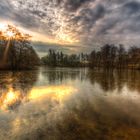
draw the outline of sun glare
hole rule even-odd
[[[6,24],[2,23],[0,23],[0,31],[5,31],[7,27]]]
[[[67,33],[61,30],[57,32],[56,31],[56,36],[52,37],[52,38],[45,35],[41,35],[37,33],[31,32],[30,33],[35,37],[31,38],[36,41],[40,41],[40,40],[44,42],[54,43],[61,44],[74,44],[79,42],[79,40],[74,37],[73,33]],[[16,38],[19,36],[17,36],[15,31],[13,30],[15,29],[9,30],[8,31],[9,26],[8,28],[9,24],[4,23],[0,23],[0,31],[2,32],[6,39]],[[11,25],[14,27],[14,25],[10,24]],[[28,31],[24,30],[27,32],[30,32]],[[23,29],[20,30],[24,31]]]
[[[11,31],[7,31],[6,34],[6,36],[10,38],[14,36],[15,34]]]
[[[14,31],[10,30],[12,31],[8,30],[8,24],[1,23],[0,26],[0,31],[4,34],[7,39],[11,38],[15,35]]]
[[[9,91],[9,92],[4,95],[2,95],[4,96],[0,98],[4,100],[0,101],[1,105],[0,103],[0,108],[3,110],[7,110],[7,108],[15,103],[16,103],[16,102],[19,98],[19,96],[20,98],[19,93],[15,92],[12,90]]]
[[[70,44],[77,43],[79,41],[71,36],[73,35],[71,35],[61,32],[59,32],[56,37],[59,41],[60,42],[64,43],[63,44],[67,43],[65,44]]]
[[[72,38],[69,36],[64,34],[60,34],[59,37],[60,40],[70,43],[73,43],[74,42]]]

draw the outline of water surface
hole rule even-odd
[[[1,71],[0,74],[0,139],[3,140],[139,140],[140,138],[140,71],[114,71],[92,70],[85,68],[39,68],[39,70],[14,72],[8,71],[7,72]]]

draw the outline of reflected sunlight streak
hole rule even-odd
[[[36,100],[44,99],[44,97],[49,98],[53,98],[57,100],[57,101],[61,101],[65,98],[69,96],[71,94],[76,92],[77,90],[77,89],[71,86],[51,86],[47,87],[45,86],[43,87],[37,87],[33,88],[27,96],[23,97],[21,93],[19,91],[15,91],[12,89],[10,89],[8,93],[4,94],[3,93],[1,97],[0,98],[0,109],[4,110],[8,110],[9,107],[11,107],[19,102],[25,101],[29,101],[29,102],[33,100],[38,101]]]
[[[11,89],[7,94],[3,94],[0,100],[0,108],[3,110],[5,110],[9,107],[16,103],[20,98],[20,94],[17,92],[15,92]]]
[[[58,98],[56,99],[61,100],[70,94],[75,92],[78,90],[73,87],[69,86],[50,86],[52,87],[47,87],[33,88],[30,93],[28,97],[30,100],[39,99],[44,97],[47,96],[47,95],[53,97],[51,96]]]

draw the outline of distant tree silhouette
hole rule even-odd
[[[140,48],[136,47],[137,46],[130,47],[130,48],[127,52],[125,49],[123,45],[116,46],[113,44],[107,44],[102,47],[101,47],[100,51],[97,51],[93,50],[89,55],[89,66],[92,67],[96,67],[100,68],[101,67],[107,69],[112,69],[116,68],[121,69],[129,69],[127,68],[136,69],[140,69]]]
[[[87,54],[82,53],[80,54],[73,54],[69,55],[67,54],[63,54],[63,52],[56,52],[53,50],[49,50],[48,55],[47,55],[41,59],[43,64],[45,65],[52,66],[64,66],[75,67],[79,67],[88,66],[92,68],[96,68],[113,69],[115,68],[120,69],[129,69],[127,68],[136,69],[140,69],[140,48],[136,47],[137,46],[130,47],[130,48],[127,52],[125,49],[123,45],[115,46],[117,45],[111,44],[105,44],[99,51],[93,50],[89,55]]]
[[[65,67],[69,66],[74,67],[80,66],[84,66],[84,63],[81,63],[81,61],[79,55],[74,54],[68,55],[69,54],[65,54],[62,52],[56,52],[53,50],[49,50],[48,54],[44,57],[41,58],[41,60],[44,65],[53,66],[65,66]]]

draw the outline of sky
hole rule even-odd
[[[122,44],[127,46],[138,45],[140,44],[140,0],[0,0],[0,24],[13,24],[17,27],[32,35],[32,41],[35,48],[40,55],[44,55],[48,49],[52,48],[53,49],[61,50],[65,52],[70,53],[89,52],[94,49],[98,49],[102,45],[107,43]]]

